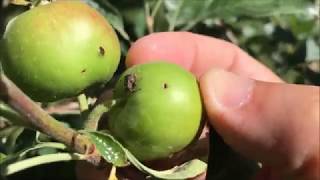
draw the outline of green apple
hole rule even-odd
[[[197,81],[195,77],[190,73],[177,65],[163,62],[155,62],[151,63],[134,66],[125,71],[115,86],[113,98],[117,101],[116,105],[112,107],[108,115],[108,127],[112,134],[140,160],[152,160],[166,157],[185,148],[195,137],[200,126],[202,111],[202,104]]]
[[[106,19],[95,10],[81,1],[65,0],[38,6],[19,15],[11,21],[7,26],[1,41],[1,56],[3,68],[6,75],[12,80],[28,95],[33,99],[42,102],[47,102],[75,96],[79,94],[92,85],[106,82],[112,77],[118,66],[120,57],[120,47],[118,38],[115,32]]]

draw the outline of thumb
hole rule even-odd
[[[320,179],[317,169],[319,169],[319,95],[320,89],[319,87],[266,82],[258,81],[238,76],[232,73],[221,70],[212,70],[204,74],[200,79],[200,86],[210,123],[230,146],[237,151],[250,158],[261,162],[265,165],[271,167],[279,174],[286,176],[292,176],[296,178],[311,179]]]

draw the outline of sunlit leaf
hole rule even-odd
[[[18,154],[19,157],[23,157],[24,156],[31,151],[32,151],[44,148],[49,148],[54,149],[65,150],[67,148],[66,145],[62,144],[63,143],[52,142],[48,142],[46,143],[40,143],[36,145],[25,150]]]
[[[311,4],[305,0],[262,0],[264,1],[258,0],[239,0],[235,1],[231,0],[215,0],[211,7],[215,8],[216,14],[222,17],[227,16],[245,15],[254,17],[269,16],[281,14],[288,14],[307,13],[307,7]]]
[[[5,160],[7,156],[5,154],[1,153],[0,154],[0,164]]]
[[[109,134],[98,132],[89,132],[88,134],[92,141],[94,143],[101,154],[107,161],[112,163],[117,166],[122,165],[126,165],[128,159],[136,167],[140,170],[154,177],[162,179],[186,179],[194,177],[204,172],[207,168],[207,164],[197,159],[192,160],[181,165],[168,170],[160,171],[154,170],[144,165],[138,160],[134,156],[130,151],[125,148]]]
[[[124,150],[123,150],[121,145],[110,135],[104,133],[98,132],[89,132],[87,133],[91,140],[91,141],[96,147],[99,152],[107,162],[111,163],[116,166],[124,166],[128,165],[128,163]]]
[[[307,40],[306,45],[307,50],[306,55],[306,61],[319,61],[320,59],[320,49],[319,44],[316,43],[315,40],[310,38],[310,39]]]
[[[10,3],[16,5],[21,5],[26,6],[31,4],[31,2],[27,0],[10,0]]]
[[[41,165],[46,164],[57,162],[67,161],[76,160],[84,160],[86,156],[74,153],[56,153],[54,154],[49,154],[45,155],[37,156],[19,161],[13,163],[7,164],[6,165],[2,167],[1,172],[3,175],[7,176],[18,172],[29,168]]]
[[[195,177],[201,174],[206,171],[207,165],[206,163],[200,160],[196,159],[187,162],[181,165],[168,170],[160,171],[154,170],[144,165],[140,162],[126,149],[125,150],[126,154],[131,163],[136,167],[142,171],[143,171],[149,174],[154,177],[162,179],[178,180],[183,179],[187,179]]]
[[[230,0],[203,0],[199,1],[191,0],[184,0],[180,1],[174,0],[165,0],[165,4],[167,8],[168,12],[167,17],[171,19],[176,16],[176,26],[187,24],[183,29],[187,30],[189,29],[199,22],[207,18],[226,18],[232,16],[264,17],[282,14],[298,14],[309,13],[308,9],[311,5],[308,1],[302,0],[236,0],[238,1]]]

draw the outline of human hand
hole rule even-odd
[[[234,45],[221,40],[185,32],[169,32],[167,33],[158,33],[147,36],[137,41],[129,50],[126,63],[129,66],[154,60],[167,60],[180,65],[193,73],[199,78],[200,86],[210,123],[231,147],[247,157],[263,163],[263,169],[256,179],[285,179],[289,178],[305,180],[315,180],[320,179],[319,170],[320,166],[319,143],[319,114],[320,88],[313,86],[286,84],[268,69]]]

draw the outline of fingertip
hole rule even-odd
[[[162,32],[160,33],[154,33],[146,36],[136,41],[131,47],[128,52],[126,63],[127,67],[137,64],[145,63],[153,61],[162,60],[177,64],[183,67],[188,70],[190,70],[192,65],[193,60],[195,55],[195,50],[194,43],[190,42],[192,38],[192,33],[186,32]]]
[[[126,62],[127,68],[133,65],[162,60],[177,64],[191,72],[197,77],[199,77],[210,69],[213,68],[218,68],[223,69],[255,79],[269,81],[281,82],[281,80],[269,70],[235,45],[226,41],[202,35],[190,33],[191,32],[163,32],[159,33],[154,33],[146,36],[136,41],[131,47],[128,52]]]

